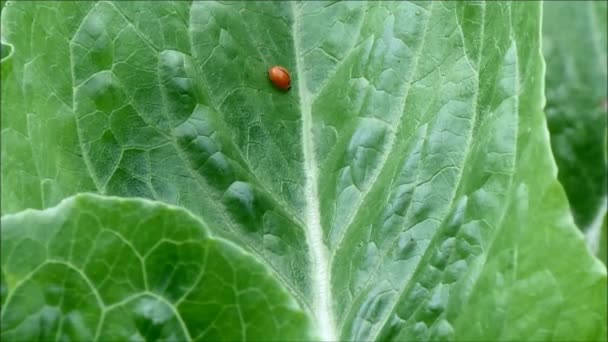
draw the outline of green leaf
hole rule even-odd
[[[0,43],[0,59],[3,59],[9,55],[11,50],[10,46],[2,43]]]
[[[96,190],[83,160],[74,113],[72,109],[72,79],[70,69],[69,35],[73,33],[93,2],[55,4],[51,3],[7,2],[2,11],[2,38],[12,45],[12,56],[2,60],[2,114],[0,118],[2,130],[1,162],[2,188],[2,213],[12,213],[25,208],[43,208],[55,205],[65,198],[75,193]]]
[[[543,65],[540,47],[541,4],[536,2],[192,2],[82,2],[8,3],[2,13],[3,31],[15,52],[2,63],[2,213],[52,206],[71,194],[89,191],[124,197],[147,197],[187,209],[219,235],[251,253],[314,320],[311,334],[325,340],[606,340],[606,268],[588,252],[581,234],[576,228],[557,177],[544,114]],[[286,92],[273,88],[265,72],[271,65],[282,65],[291,71],[292,89]]]
[[[543,50],[547,65],[546,78],[547,114],[551,137],[551,143],[559,170],[559,179],[566,190],[576,223],[588,236],[591,249],[597,252],[599,243],[597,239],[601,227],[602,219],[606,214],[606,206],[608,167],[606,156],[606,134],[608,106],[607,52],[608,8],[606,2],[587,1],[583,3],[575,1],[561,2],[546,1],[544,7],[543,30]]]
[[[602,226],[599,239],[599,249],[597,253],[598,257],[606,264],[608,263],[608,215],[604,216],[604,217]]]
[[[61,202],[57,207],[43,211],[28,211],[2,217],[2,269],[8,293],[2,304],[1,327],[3,340],[49,341],[58,339],[79,341],[160,340],[277,340],[310,339],[307,316],[294,299],[277,282],[267,269],[242,249],[220,239],[213,238],[203,223],[185,211],[145,200],[100,197],[95,195],[79,195]]]

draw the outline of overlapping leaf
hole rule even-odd
[[[3,340],[41,340],[69,339],[77,341],[162,340],[290,340],[311,338],[308,319],[293,298],[283,290],[266,268],[237,247],[209,236],[208,230],[201,222],[184,211],[147,201],[110,198],[88,195],[81,195],[65,201],[55,208],[44,211],[29,211],[4,217],[2,221],[2,270],[9,292],[2,305],[1,324]]]

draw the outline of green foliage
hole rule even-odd
[[[2,12],[2,30],[14,53],[2,62],[2,338],[6,340],[122,339],[251,340],[589,340],[606,340],[606,268],[589,252],[572,219],[565,194],[558,180],[545,122],[540,27],[542,6],[537,2],[185,2],[116,2],[8,2]],[[292,88],[288,93],[275,89],[265,75],[271,65],[282,65],[292,72]]]
[[[576,222],[583,231],[600,230],[602,219],[606,214],[606,205],[608,169],[605,152],[608,105],[607,51],[608,47],[607,33],[608,27],[608,3],[603,1],[588,1],[548,2],[544,6],[543,31],[543,50],[547,64],[546,79],[547,114],[553,150],[559,170],[558,176],[566,191]],[[592,245],[597,246],[597,241],[593,241]]]
[[[165,340],[279,340],[310,339],[307,317],[290,295],[285,292],[264,266],[230,243],[212,238],[204,224],[183,210],[169,207],[156,202],[85,195],[78,195],[47,211],[27,211],[3,218],[2,263],[3,276],[10,291],[2,306],[2,334],[4,340],[53,340],[60,336],[74,341]],[[276,319],[270,320],[263,315],[272,315]]]

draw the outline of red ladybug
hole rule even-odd
[[[287,69],[283,67],[279,66],[274,66],[268,69],[268,76],[272,83],[278,88],[282,90],[289,90],[291,87],[291,77]]]

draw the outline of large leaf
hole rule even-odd
[[[2,212],[51,206],[73,193],[91,191],[118,196],[143,196],[187,208],[221,236],[229,239],[255,256],[314,319],[321,340],[423,340],[436,339],[485,340],[606,339],[606,268],[589,254],[569,212],[565,195],[557,180],[543,113],[543,69],[540,51],[540,4],[531,2],[444,2],[306,2],[192,2],[8,3],[2,13],[3,33],[13,47],[13,55],[2,63]],[[289,93],[274,89],[264,73],[274,63],[291,69],[293,86]]]
[[[212,238],[202,223],[184,211],[141,200],[127,200],[86,195],[80,195],[62,202],[58,207],[44,211],[28,211],[2,217],[2,276],[6,281],[8,294],[2,305],[1,324],[3,340],[51,341],[56,339],[77,341],[174,340],[277,340],[310,339],[307,316],[294,299],[284,291],[265,267],[230,243]]]
[[[576,223],[588,236],[589,244],[595,252],[599,249],[599,237],[603,219],[606,214],[606,204],[608,170],[606,156],[606,139],[608,100],[607,52],[608,48],[607,29],[608,3],[604,1],[569,2],[554,2],[546,1],[544,7],[543,30],[543,49],[547,65],[546,78],[547,113],[552,145],[559,171],[558,175],[568,195]]]

